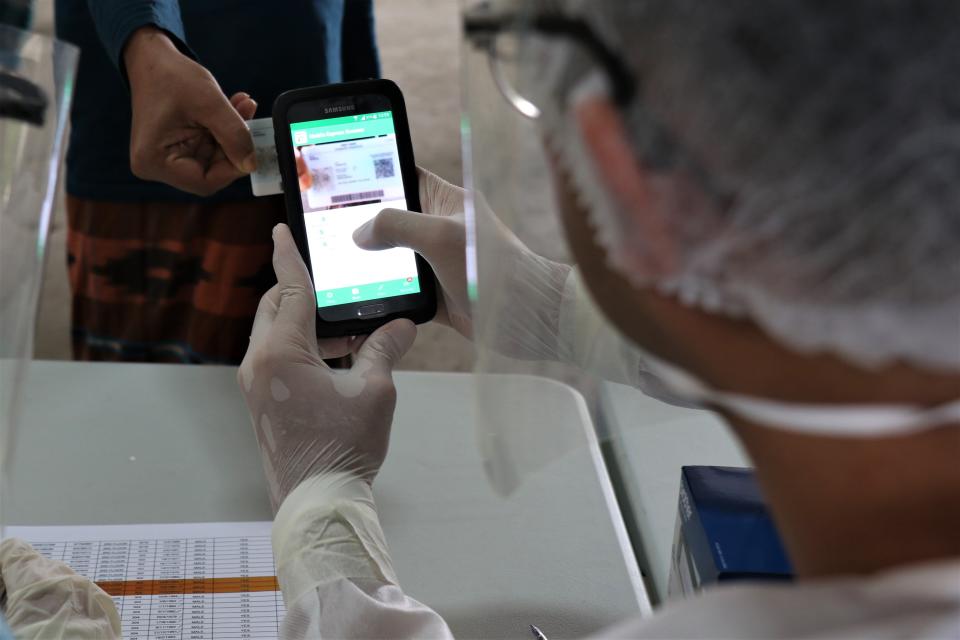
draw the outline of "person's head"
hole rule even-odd
[[[960,5],[949,1],[886,0],[737,2],[572,0],[540,8],[581,20],[619,61],[614,63],[568,38],[551,38],[536,93],[568,242],[594,298],[617,329],[637,343],[719,391],[799,405],[893,405],[933,408],[960,399],[960,85]],[[960,429],[955,414],[934,428],[872,436],[809,435],[739,415],[720,406],[751,455],[799,571],[806,575],[875,569],[912,560],[960,554]],[[633,84],[624,89],[618,66]]]

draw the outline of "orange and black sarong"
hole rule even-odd
[[[74,358],[85,360],[238,364],[247,348],[252,322],[260,297],[276,282],[272,266],[272,227],[286,219],[282,196],[230,203],[106,202],[68,196],[68,271],[72,297],[72,339]]]

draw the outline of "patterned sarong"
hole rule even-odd
[[[85,360],[238,364],[247,348],[253,318],[261,295],[276,282],[272,266],[272,227],[286,219],[283,199],[279,196],[232,203],[104,202],[68,196],[68,270],[72,296],[72,339],[74,358]]]

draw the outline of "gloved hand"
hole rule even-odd
[[[479,269],[496,268],[510,274],[507,290],[497,292],[496,304],[509,306],[511,313],[493,314],[509,322],[511,326],[483,327],[478,331],[470,312],[466,274],[466,236],[464,214],[464,190],[423,169],[418,169],[420,198],[423,214],[387,208],[354,232],[354,240],[359,247],[372,251],[402,246],[412,249],[424,257],[434,270],[442,293],[438,306],[437,320],[452,327],[466,337],[476,338],[484,345],[510,357],[532,359],[555,360],[560,358],[558,341],[560,309],[570,266],[552,261],[533,253],[480,201],[476,207],[479,242],[496,250],[487,251],[485,255],[496,255],[495,264],[481,264]]]
[[[396,397],[391,370],[415,341],[417,327],[408,320],[394,320],[364,339],[343,338],[318,342],[315,336],[316,308],[313,284],[286,224],[274,228],[274,268],[279,282],[262,297],[254,322],[249,347],[237,376],[253,421],[273,505],[276,510],[287,495],[303,481],[319,474],[335,471],[350,471],[372,482],[386,456]],[[348,371],[331,370],[322,360],[351,352],[355,352],[354,366]]]
[[[121,622],[111,597],[90,580],[77,574],[64,563],[46,558],[21,539],[8,539],[0,543],[0,600],[5,601],[4,613],[10,629],[17,638],[57,639],[63,638],[94,639],[121,637]]]

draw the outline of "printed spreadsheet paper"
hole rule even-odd
[[[63,561],[79,573],[92,579],[112,596],[122,620],[124,639],[131,640],[269,639],[279,637],[279,625],[285,612],[277,581],[270,540],[270,522],[77,526],[8,527],[5,535],[25,539],[44,555]]]

